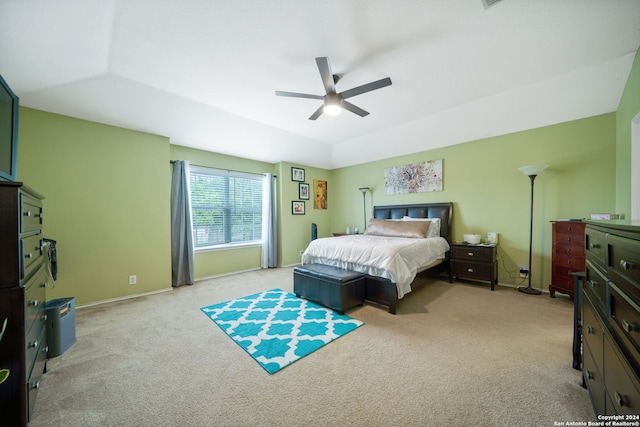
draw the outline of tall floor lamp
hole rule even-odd
[[[363,198],[363,214],[364,226],[363,231],[366,230],[367,223],[366,218],[366,193],[371,189],[368,187],[361,187],[358,189],[362,192]]]
[[[534,180],[539,173],[549,165],[544,164],[539,165],[531,165],[518,168],[518,169],[530,178],[531,185],[530,208],[530,219],[529,238],[529,242],[528,285],[527,287],[518,287],[519,291],[527,294],[536,295],[543,294],[540,290],[531,287],[531,280],[532,248],[533,215],[534,185]]]

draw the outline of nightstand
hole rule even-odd
[[[492,292],[498,281],[497,270],[497,244],[478,244],[452,243],[451,248],[450,266],[451,272],[451,283],[454,276],[472,280],[489,282],[491,285]]]

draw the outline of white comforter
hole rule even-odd
[[[443,259],[445,254],[450,248],[448,242],[443,237],[423,238],[401,238],[366,235],[350,235],[345,236],[316,239],[312,241],[304,252],[302,258],[302,264],[322,264],[331,265],[388,279],[396,283],[399,299],[412,290],[410,285],[419,270],[432,264],[439,259]]]

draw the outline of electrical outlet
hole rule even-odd
[[[137,282],[137,276],[135,275],[130,275],[128,279],[129,286],[130,285],[135,285]]]
[[[523,278],[527,278],[529,273],[529,271],[527,267],[524,267],[520,268],[520,277]]]

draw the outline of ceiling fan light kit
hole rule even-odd
[[[321,99],[325,102],[309,117],[309,120],[316,120],[323,113],[330,115],[337,115],[344,109],[348,110],[362,117],[370,113],[344,100],[345,99],[391,85],[392,83],[389,77],[382,79],[363,85],[338,93],[336,91],[335,84],[340,80],[340,76],[333,74],[327,57],[317,57],[316,61],[325,90],[325,96],[293,92],[275,91],[276,96],[316,99]]]
[[[342,111],[342,105],[340,97],[336,94],[328,94],[325,96],[323,112],[328,115],[333,116],[340,114]]]

